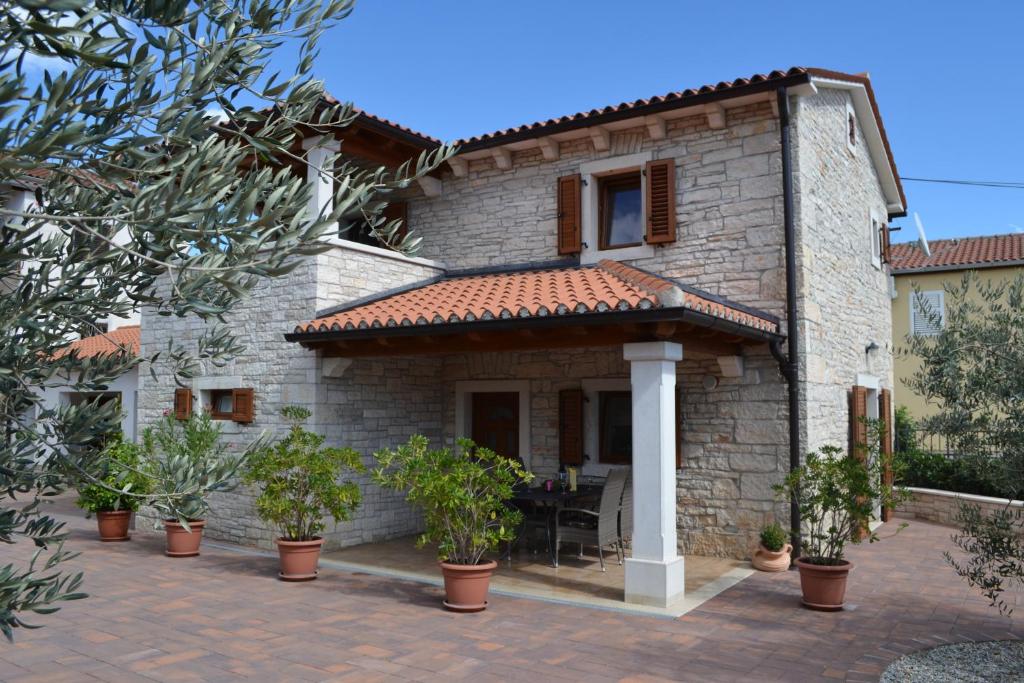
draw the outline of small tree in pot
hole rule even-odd
[[[479,611],[485,609],[490,577],[496,567],[496,562],[485,560],[484,554],[497,549],[500,542],[512,540],[522,518],[521,513],[507,504],[514,494],[513,488],[517,483],[530,481],[533,475],[525,472],[519,462],[478,446],[468,439],[459,439],[457,450],[445,449],[430,450],[426,437],[417,435],[395,450],[383,449],[374,454],[381,466],[373,473],[376,481],[384,487],[407,492],[406,500],[424,510],[426,530],[417,541],[420,547],[428,543],[437,544],[447,597],[444,605],[452,611]]]
[[[881,539],[869,528],[875,506],[892,507],[905,498],[905,491],[885,484],[882,476],[885,464],[876,449],[867,458],[860,458],[834,446],[828,445],[808,455],[803,466],[789,473],[782,484],[775,487],[778,494],[796,498],[805,532],[802,536],[802,556],[795,561],[800,573],[804,605],[813,609],[829,611],[841,609],[844,603],[848,575],[853,565],[843,555],[847,543],[875,542]]]
[[[259,485],[261,492],[255,502],[256,511],[260,517],[281,532],[277,541],[281,565],[279,576],[282,580],[299,581],[315,579],[323,539],[320,535],[324,528],[325,515],[329,515],[337,522],[349,519],[361,500],[361,493],[357,483],[340,480],[346,470],[358,472],[364,471],[358,452],[350,448],[323,447],[325,438],[301,427],[311,412],[301,407],[289,406],[282,409],[282,415],[292,424],[289,433],[274,445],[258,450],[250,457],[243,478],[244,484]]]
[[[167,555],[174,557],[198,556],[206,514],[209,510],[208,494],[212,492],[233,490],[237,485],[236,476],[253,449],[264,446],[259,439],[240,454],[228,454],[227,449],[220,441],[221,430],[208,413],[194,413],[186,420],[178,420],[168,413],[157,426],[146,430],[144,437],[147,471],[153,483],[153,498],[151,504],[161,515],[167,535]]]
[[[126,541],[130,539],[129,529],[132,513],[138,509],[142,497],[149,491],[150,480],[141,470],[140,446],[124,440],[120,433],[104,448],[103,475],[80,486],[77,505],[90,514],[96,514],[101,541]]]

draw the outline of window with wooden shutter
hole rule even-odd
[[[559,392],[559,458],[562,463],[569,465],[583,465],[583,405],[584,397],[582,389],[566,389]]]
[[[646,162],[646,232],[645,239],[648,244],[662,244],[674,242],[676,238],[675,181],[675,164],[673,158]]]
[[[894,474],[892,469],[893,439],[894,434],[891,392],[889,389],[882,389],[879,394],[879,416],[882,421],[881,438],[881,451],[883,462],[883,484],[887,487],[892,487],[894,480]],[[882,509],[882,521],[889,521],[894,511],[890,506]]]
[[[849,427],[850,441],[850,453],[862,460],[865,459],[866,453],[865,449],[867,444],[867,429],[866,420],[868,415],[867,411],[868,389],[862,386],[854,385],[850,393]]]
[[[253,421],[254,407],[254,392],[252,388],[238,388],[232,390],[232,397],[233,409],[231,419],[236,422],[243,423],[249,423]]]
[[[888,224],[883,223],[880,228],[881,232],[881,248],[882,252],[881,257],[883,262],[888,264],[891,263],[891,234]]]
[[[190,390],[186,388],[176,388],[174,394],[174,415],[176,420],[187,420],[191,417],[192,401],[192,395]]]
[[[557,229],[558,255],[570,255],[580,253],[582,246],[581,176],[577,174],[559,177],[557,188]]]

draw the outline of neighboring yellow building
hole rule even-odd
[[[1024,233],[930,241],[931,256],[926,256],[915,243],[892,244],[891,262],[896,294],[892,302],[893,340],[895,349],[905,349],[907,336],[911,334],[923,335],[936,333],[935,326],[923,312],[914,294],[916,285],[933,310],[945,310],[945,285],[959,285],[965,272],[971,270],[979,271],[982,278],[995,282],[1008,281],[1024,271]],[[906,406],[915,419],[935,414],[935,409],[906,385],[905,380],[911,377],[919,366],[919,360],[897,354],[894,363],[894,406]]]

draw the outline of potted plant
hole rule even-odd
[[[141,497],[149,491],[149,479],[141,470],[140,448],[137,444],[125,441],[119,433],[103,450],[103,470],[100,476],[79,487],[79,496],[76,503],[90,515],[96,514],[100,539],[106,542],[131,540],[129,531],[132,513],[138,509]]]
[[[288,405],[280,412],[291,425],[288,434],[274,445],[257,450],[250,456],[243,478],[243,483],[260,486],[260,494],[255,501],[256,512],[263,520],[277,528],[281,534],[276,540],[280,558],[280,579],[288,581],[315,580],[323,539],[320,535],[324,528],[324,515],[330,515],[336,522],[349,519],[352,512],[360,503],[361,493],[357,483],[341,480],[346,470],[364,472],[359,453],[350,448],[323,447],[325,437],[306,430],[301,426],[311,414],[307,409]]]
[[[791,559],[792,545],[788,543],[788,534],[778,522],[773,522],[763,528],[760,534],[760,541],[759,546],[752,557],[752,565],[758,570],[768,572],[775,572],[784,571],[790,567]]]
[[[417,435],[395,450],[383,449],[374,454],[381,466],[372,473],[376,481],[384,487],[407,492],[406,500],[424,510],[426,531],[418,538],[418,547],[428,543],[436,544],[446,592],[445,607],[452,611],[471,612],[486,609],[490,577],[497,565],[495,561],[485,559],[485,554],[496,549],[500,542],[512,540],[522,518],[519,512],[507,504],[517,483],[533,479],[517,460],[504,457],[465,439],[459,439],[457,450],[445,449],[430,450],[426,437]]]
[[[799,570],[804,605],[812,609],[831,611],[843,609],[848,575],[853,566],[843,555],[847,543],[875,542],[880,539],[869,527],[875,505],[893,506],[905,498],[905,492],[886,483],[883,477],[884,463],[877,453],[865,458],[856,457],[834,446],[824,446],[817,452],[810,453],[802,467],[789,473],[783,483],[776,487],[778,494],[796,498],[805,532],[802,536],[802,556],[795,561]]]
[[[193,414],[186,420],[179,420],[169,414],[153,429],[147,429],[144,438],[147,469],[153,484],[151,505],[160,513],[167,536],[166,555],[174,557],[198,556],[206,514],[209,509],[208,494],[217,491],[229,491],[237,486],[236,475],[248,456],[248,450],[240,455],[229,455],[220,441],[221,428],[213,422],[209,414],[202,412]]]

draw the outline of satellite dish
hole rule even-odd
[[[914,217],[918,233],[918,246],[925,255],[926,257],[930,257],[931,253],[924,227],[919,214],[915,211]]]

